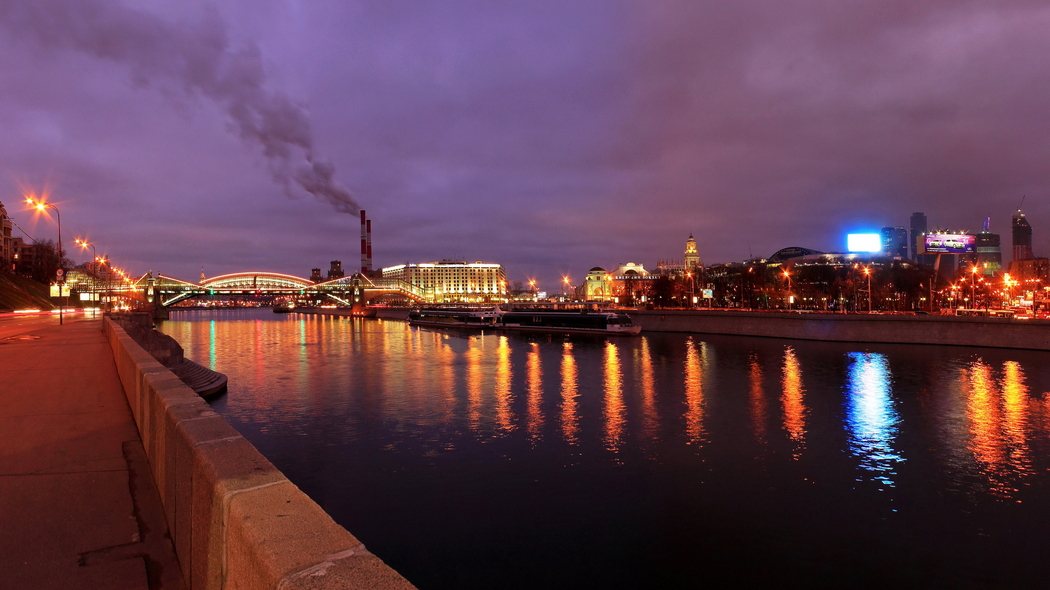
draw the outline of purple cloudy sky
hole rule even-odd
[[[925,211],[932,227],[978,230],[986,215],[1009,245],[1009,217],[1023,197],[1038,254],[1050,254],[1050,5],[1044,2],[874,1],[797,2],[601,1],[460,2],[309,0],[153,0],[0,0],[0,200],[33,237],[54,238],[54,225],[22,211],[20,191],[48,186],[63,215],[64,238],[87,237],[135,273],[152,270],[186,278],[243,270],[271,270],[303,276],[337,258],[349,269],[358,265],[358,220],[346,212],[359,203],[373,220],[376,265],[454,258],[503,262],[512,281],[534,276],[553,291],[562,272],[578,280],[590,266],[680,258],[686,236],[695,234],[705,263],[740,260],[793,245],[840,252],[846,231],[907,224],[912,211]]]

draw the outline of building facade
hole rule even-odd
[[[1034,256],[1032,248],[1032,229],[1025,217],[1025,214],[1019,209],[1012,217],[1012,243],[1013,247],[1012,252],[1013,256],[1011,261],[1022,261],[1032,259]]]
[[[909,258],[908,236],[908,230],[903,227],[897,226],[892,227],[882,227],[881,233],[882,252],[889,256],[897,258],[905,259]]]
[[[978,267],[978,272],[986,277],[992,277],[999,273],[1002,268],[1001,239],[999,234],[991,233],[990,228],[990,218],[986,218],[981,231],[975,237],[975,254],[960,256],[960,270],[968,271],[972,265]]]
[[[4,272],[13,272],[15,261],[15,245],[12,233],[13,224],[2,202],[0,202],[0,269]]]
[[[387,279],[397,279],[420,288],[428,303],[493,303],[507,301],[507,285],[505,269],[501,264],[491,263],[443,260],[429,263],[408,263],[382,269],[382,278]]]
[[[909,246],[910,258],[917,260],[923,248],[918,245],[928,228],[927,223],[927,219],[924,213],[920,212],[914,212],[910,219],[910,237]]]
[[[686,242],[686,248],[684,252],[684,267],[687,272],[691,272],[700,265],[700,257],[697,248],[696,240],[694,238],[692,234],[690,234]]]

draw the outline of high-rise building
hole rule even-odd
[[[1031,260],[1034,256],[1032,249],[1032,228],[1025,218],[1025,214],[1019,208],[1012,218],[1012,229],[1013,261]]]
[[[382,277],[398,279],[422,289],[427,301],[433,303],[476,302],[496,302],[505,301],[507,291],[505,270],[502,265],[491,263],[444,260],[436,262],[414,264],[408,263],[382,269]]]
[[[892,227],[882,227],[881,232],[882,252],[889,256],[904,258],[905,259],[909,257],[908,237],[908,230],[903,227],[897,226]]]
[[[910,258],[919,260],[919,254],[921,250],[918,246],[918,241],[927,231],[927,219],[924,213],[920,212],[916,212],[912,214],[910,221],[910,237],[909,246]]]
[[[684,266],[686,271],[691,271],[700,265],[700,257],[698,253],[696,241],[691,233],[686,243],[686,248],[684,252]]]
[[[990,216],[983,223],[982,231],[976,235],[975,243],[976,255],[971,258],[981,274],[990,277],[999,272],[1002,267],[1001,240],[1000,235],[990,232]]]

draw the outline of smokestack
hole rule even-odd
[[[370,272],[373,266],[372,255],[371,221],[370,219],[366,221],[366,234],[367,256],[367,267]]]
[[[225,112],[229,122],[228,128],[265,157],[271,176],[290,198],[304,191],[341,212],[354,214],[360,209],[349,190],[335,179],[335,167],[317,153],[307,109],[279,90],[271,89],[262,53],[254,43],[236,46],[218,10],[206,10],[200,20],[172,22],[130,3],[107,0],[37,0],[33,2],[0,1],[0,30],[31,39],[41,50],[58,53],[69,49],[124,66],[135,86],[155,88],[181,106],[180,94],[193,100],[199,96],[210,100]]]
[[[366,273],[368,269],[367,268],[368,261],[367,260],[367,252],[366,213],[365,209],[360,211],[361,231],[360,235],[361,243],[361,272]]]

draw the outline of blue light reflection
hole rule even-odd
[[[885,354],[852,352],[847,355],[851,361],[847,378],[846,424],[849,432],[849,444],[851,452],[860,459],[860,466],[873,474],[875,480],[892,487],[896,464],[904,460],[893,447],[900,418],[893,406],[891,395],[891,379]]]

